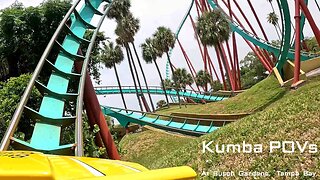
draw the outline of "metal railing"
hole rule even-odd
[[[22,115],[25,106],[31,94],[32,88],[33,88],[38,77],[45,63],[47,58],[51,51],[60,33],[64,28],[65,25],[71,16],[76,10],[77,6],[81,0],[77,0],[71,7],[59,25],[51,39],[48,44],[43,54],[40,59],[36,68],[33,74],[16,110],[11,120],[8,128],[2,140],[0,147],[0,151],[7,150],[10,144],[10,139],[13,135]],[[99,30],[107,14],[108,9],[107,7],[102,15],[92,36],[89,44],[87,50],[83,63],[81,73],[81,77],[79,83],[79,89],[78,93],[79,93],[77,100],[76,116],[75,133],[75,138],[77,146],[76,145],[75,154],[77,156],[83,156],[83,143],[82,120],[83,100],[84,92],[84,88],[87,69],[90,55],[94,46],[95,40]]]
[[[84,91],[86,75],[87,75],[87,70],[90,56],[95,43],[96,38],[100,28],[107,14],[107,12],[109,8],[109,5],[105,10],[97,25],[97,26],[91,38],[85,57],[82,67],[81,74],[81,78],[79,82],[79,94],[77,102],[76,115],[75,133],[75,137],[77,144],[75,154],[78,156],[83,156],[83,130],[82,126],[83,122],[82,118],[83,104]]]
[[[132,110],[120,108],[107,106],[101,106],[101,107],[106,109],[115,110],[119,112],[122,111],[126,112],[126,114],[130,114],[137,113],[141,114],[142,117],[148,117],[147,115],[153,116],[157,117],[154,119],[157,120],[161,118],[159,117],[167,118],[165,119],[160,119],[163,120],[172,120],[172,122],[177,122],[176,120],[180,119],[184,120],[184,122],[192,121],[199,122],[219,122],[228,123],[236,121],[237,120],[231,119],[228,120],[224,119],[213,119],[201,118],[197,118],[178,116],[174,116],[159,114],[150,112],[146,112],[137,110]],[[152,118],[154,117],[149,117]]]
[[[251,32],[245,29],[237,22],[229,17],[222,9],[216,2],[215,4],[218,8],[222,10],[222,11],[226,18],[227,17],[231,24],[232,24],[241,31],[242,31],[247,34],[256,39],[262,43],[266,44],[271,47],[274,48],[279,49],[279,52],[281,47],[282,46],[278,46],[269,42],[264,39],[262,39]],[[301,52],[301,54],[310,57],[316,57],[320,56],[320,55],[315,53],[309,52]],[[290,54],[291,53],[293,53],[296,51],[293,49],[289,49]],[[209,2],[214,0],[208,0]]]
[[[209,96],[209,99],[211,99],[211,97],[219,97],[224,98],[231,97],[228,95],[214,94],[217,92],[211,92],[213,93],[207,92],[207,93],[205,92],[187,89],[184,89],[180,88],[179,90],[179,94],[186,97],[191,94],[197,94],[197,96]],[[112,90],[119,90],[119,87],[117,86],[96,86],[98,87],[94,87],[95,91]],[[155,90],[160,93],[164,92],[163,88],[159,86],[148,86],[149,90],[149,92],[144,85],[142,88],[144,90],[148,93],[148,92],[151,93],[153,92],[150,90]],[[134,86],[121,86],[122,88],[122,90],[128,89],[134,91],[132,92],[136,92],[136,90]],[[166,87],[166,91],[169,92],[169,91],[174,92],[177,94],[176,88],[172,87]],[[139,89],[137,89],[138,93],[144,93]],[[201,97],[197,97],[195,98],[199,98]],[[102,92],[101,94],[103,94]]]
[[[24,107],[27,103],[28,100],[30,96],[35,83],[39,75],[46,60],[58,37],[64,26],[75,9],[81,0],[77,0],[71,7],[59,25],[48,44],[38,63],[34,72],[28,84],[14,114],[11,120],[4,136],[1,142],[0,147],[0,151],[3,151],[8,149],[10,143],[10,139],[13,135],[22,115]]]

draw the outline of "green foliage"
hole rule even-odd
[[[71,6],[71,0],[48,0],[35,7],[25,7],[20,3],[16,3],[9,7],[1,10],[0,17],[0,80],[5,80],[11,77],[16,77],[21,74],[33,72],[39,60],[56,29]],[[100,49],[99,44],[106,39],[102,32],[98,34],[89,62],[89,72],[98,84],[100,81],[99,65],[100,61],[98,57]],[[90,39],[94,31],[86,31],[85,38]],[[64,37],[65,33],[63,31],[58,39],[60,41]],[[86,53],[85,49],[82,49],[82,54]]]
[[[134,38],[135,34],[139,31],[140,27],[139,23],[140,23],[139,19],[134,17],[132,13],[128,13],[128,14],[117,21],[117,26],[115,32],[116,35],[121,38],[122,42],[118,44],[129,43],[130,43],[134,42]]]
[[[209,84],[213,83],[212,82],[212,78],[208,72],[203,70],[201,70],[197,72],[196,76],[195,80],[196,79],[195,83],[197,84],[195,85],[202,87],[206,92],[207,90],[208,83]]]
[[[221,90],[223,87],[222,83],[220,81],[214,80],[216,81],[212,81],[210,84],[212,93],[213,92],[215,92]]]
[[[241,79],[242,87],[243,89],[247,89],[251,87],[262,80],[267,77],[266,71],[256,55],[252,52],[249,52],[244,58],[244,59],[240,61],[240,65],[241,67],[240,71],[241,75]]]
[[[206,45],[213,46],[215,46],[222,42],[226,41],[229,39],[231,31],[228,20],[226,18],[220,10],[214,10],[212,11],[203,13],[198,19],[196,23],[196,30],[202,43]]]
[[[309,50],[315,53],[320,53],[320,47],[315,37],[309,37],[311,38],[306,38],[305,41],[307,46]]]
[[[209,134],[193,140],[189,144],[183,145],[176,150],[159,159],[153,164],[151,168],[169,167],[183,165],[188,165],[194,168],[200,176],[202,171],[236,171],[255,171],[262,172],[267,171],[273,176],[268,178],[275,178],[276,171],[288,171],[286,172],[307,170],[313,172],[320,173],[319,164],[319,154],[300,153],[297,146],[295,148],[295,153],[288,154],[278,151],[271,153],[268,152],[268,142],[275,140],[280,141],[285,141],[289,138],[300,143],[307,141],[320,145],[318,139],[320,135],[320,130],[318,125],[320,121],[319,111],[320,101],[319,90],[320,80],[319,77],[309,80],[306,85],[295,91],[291,91],[264,110],[223,127]],[[244,141],[249,144],[264,144],[263,149],[263,153],[248,153],[224,153],[220,154],[214,153],[202,153],[201,145],[202,141],[214,141],[212,148],[216,144],[240,144]]]
[[[177,135],[172,135],[165,133],[154,131],[148,130],[143,132],[126,135],[120,142],[120,146],[123,150],[127,152],[127,153],[121,156],[122,160],[127,161],[136,162],[145,166],[148,168],[153,167],[156,162],[163,157],[172,152],[178,149],[183,145],[189,143],[193,139],[189,137],[185,137]]]
[[[130,0],[113,0],[111,4],[107,13],[107,17],[111,19],[116,19],[118,21],[123,17],[127,15],[131,6],[131,4]]]
[[[115,45],[111,42],[107,44],[104,44],[104,48],[102,49],[100,58],[103,63],[104,63],[107,68],[113,68],[116,64],[120,64],[123,61],[124,57],[123,53],[119,45],[113,46]]]
[[[105,156],[106,150],[107,149],[100,147],[99,147],[95,144],[95,140],[96,134],[100,132],[99,126],[95,124],[93,129],[90,128],[87,117],[85,116],[83,132],[84,134],[83,138],[84,140],[84,153],[86,157],[103,157],[104,154]]]
[[[167,102],[164,100],[159,100],[157,103],[157,108],[161,108],[167,106]]]
[[[161,54],[168,52],[170,48],[173,48],[175,43],[175,38],[173,33],[170,29],[163,26],[159,26],[156,31],[153,35],[154,39],[154,45],[159,53],[157,54],[161,56],[163,55]]]
[[[55,30],[65,14],[71,6],[70,1],[49,0],[36,7],[31,7],[25,8],[22,4],[16,3],[9,7],[1,11],[0,18],[0,63],[5,61],[8,67],[8,73],[7,77],[15,77],[25,73],[32,72],[36,65]]]
[[[181,109],[177,106],[173,106],[173,105],[166,109],[162,109],[157,113],[164,114],[170,114],[174,112],[189,113],[208,114],[231,113],[251,113],[256,111],[262,109],[280,98],[286,93],[286,89],[280,88],[277,79],[273,76],[269,76],[269,77],[258,83],[249,89],[242,93],[232,98],[223,101],[208,103],[207,104],[190,106]]]
[[[279,18],[277,14],[274,12],[270,12],[268,15],[267,19],[269,23],[275,26],[278,25]]]
[[[146,63],[152,63],[156,60],[157,56],[161,56],[157,50],[154,43],[154,39],[152,38],[147,38],[145,41],[145,43],[141,44],[142,52],[142,56]]]
[[[177,88],[186,89],[186,86],[189,85],[193,84],[194,81],[191,74],[187,72],[188,71],[184,68],[177,68],[173,73],[172,80],[173,78],[174,86]]]
[[[88,70],[91,77],[95,80],[97,84],[100,84],[101,80],[100,79],[100,75],[101,75],[99,71],[102,68],[100,64],[102,60],[100,55],[102,50],[103,50],[103,47],[101,47],[101,43],[102,44],[109,38],[105,37],[105,36],[103,32],[98,32],[97,36],[96,37],[94,45],[92,50],[91,53],[88,66]],[[90,40],[94,32],[95,31],[89,30],[87,30],[84,36],[85,39],[89,39]],[[86,52],[86,48],[82,48],[82,52],[85,56]]]
[[[5,83],[1,83],[0,88],[0,140],[3,136],[12,117],[23,93],[31,77],[31,74],[24,74],[19,77],[15,77],[11,78]],[[33,130],[34,122],[28,118],[22,115],[17,131],[17,135],[20,132],[24,133],[24,140],[30,139]],[[39,107],[41,100],[41,96],[39,92],[34,88],[29,99],[27,106],[34,108]]]
[[[170,79],[166,79],[162,82],[164,83],[161,83],[161,87],[165,87],[166,90],[172,90],[174,86],[174,84],[172,80]]]

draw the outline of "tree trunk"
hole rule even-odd
[[[281,41],[281,37],[278,29],[276,25],[274,25],[277,35],[280,41]]]
[[[164,85],[164,83],[160,70],[157,63],[155,59],[153,60],[154,62],[159,75],[161,82],[162,87],[164,91],[165,97],[167,102],[167,106],[170,107],[167,92],[166,94],[166,89]]]
[[[18,61],[16,57],[13,55],[9,55],[7,60],[9,69],[9,78],[12,77],[18,77],[19,75],[18,65]]]
[[[142,105],[139,97],[137,86],[133,72],[133,70],[131,62],[129,53],[128,49],[128,45],[126,43],[125,47],[128,60],[131,74],[133,80],[136,93],[137,98],[140,108],[141,111],[143,111]]]
[[[169,55],[167,51],[166,54],[169,62],[172,73],[173,76],[174,71],[173,66],[171,62],[170,56]],[[181,103],[179,91],[179,88],[175,87],[175,89],[177,93],[179,104],[180,109],[181,107]],[[173,78],[175,86],[177,86],[175,79],[176,78]]]
[[[153,102],[150,94],[148,85],[145,74],[142,67],[141,62],[139,57],[134,43],[133,42],[131,43],[134,49],[135,54],[138,61],[139,66],[142,73],[143,77],[145,83],[148,96],[151,104],[152,109],[153,113],[155,110]]]
[[[150,112],[150,108],[149,108],[147,103],[146,102],[145,104],[146,100],[143,93],[139,77],[135,63],[133,57],[131,50],[128,44],[128,49],[132,62],[134,69],[137,79],[138,84],[140,91],[140,95],[142,99],[142,101],[145,103],[143,103],[147,112]]]
[[[127,109],[126,103],[125,100],[122,89],[119,77],[116,66],[116,64],[114,64],[114,68],[117,80],[118,85],[120,90],[121,97],[123,102],[124,108]]]

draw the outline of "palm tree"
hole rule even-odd
[[[165,86],[164,87],[164,82],[158,65],[156,60],[157,56],[157,51],[154,46],[153,42],[154,40],[150,38],[147,38],[143,44],[141,44],[142,52],[142,56],[145,61],[147,64],[152,63],[154,63],[158,72],[159,78],[160,76],[161,85],[163,89],[165,96],[168,107],[169,107],[169,102]]]
[[[279,20],[278,16],[275,12],[275,10],[272,2],[274,1],[272,0],[267,0],[270,4],[272,8],[272,12],[268,14],[268,17],[267,18],[269,23],[273,25],[275,27],[277,34],[279,38],[280,39],[281,39],[280,37],[281,29],[278,22]]]
[[[153,33],[154,39],[154,43],[155,47],[159,53],[160,57],[165,53],[169,62],[172,73],[173,75],[174,71],[173,65],[172,63],[168,51],[169,53],[170,48],[173,48],[175,43],[175,38],[173,32],[168,28],[161,26],[160,27],[159,26],[154,34]],[[181,109],[181,102],[179,93],[179,89],[176,89],[178,97],[179,102],[179,106]],[[175,82],[174,82],[175,84],[177,83]]]
[[[107,13],[107,17],[111,19],[116,19],[116,21],[119,21],[122,17],[126,16],[129,12],[129,10],[131,6],[131,4],[130,0],[113,0],[111,4]],[[104,8],[106,9],[109,4],[107,4]]]
[[[116,64],[120,64],[123,61],[124,57],[123,53],[120,47],[121,46],[116,45],[115,47],[111,41],[108,45],[104,44],[104,49],[103,47],[100,57],[101,55],[101,59],[107,69],[108,67],[109,69],[114,68],[115,73],[116,75],[117,81],[120,91],[121,96],[125,110],[127,108],[123,93],[122,88],[117,70],[116,65]]]
[[[275,12],[274,7],[272,3],[273,0],[267,0],[270,4],[272,8],[273,12]]]
[[[220,82],[221,81],[216,80],[214,82],[213,80],[210,84],[212,93],[213,92],[215,92],[222,89],[223,86],[222,85]]]
[[[174,88],[174,84],[172,80],[170,79],[165,79],[161,85],[162,86],[163,86],[168,90],[172,90]]]
[[[194,81],[191,74],[187,72],[188,71],[184,68],[177,68],[174,72],[172,78],[174,82],[174,86],[177,88],[181,89],[186,90],[186,86],[189,85],[191,86],[192,85]]]
[[[118,22],[118,23],[117,27],[115,31],[117,35],[121,37],[124,41],[128,50],[132,63],[137,79],[138,84],[141,92],[141,98],[142,96],[144,102],[146,102],[143,94],[142,93],[142,89],[137,70],[132,54],[131,47],[130,49],[129,43],[132,45],[139,65],[140,70],[142,73],[145,85],[146,85],[147,91],[152,108],[153,112],[155,110],[151,96],[149,90],[148,85],[144,71],[142,67],[142,65],[134,43],[134,37],[135,35],[138,31],[140,27],[139,24],[139,19],[135,18],[130,11],[126,16],[122,17]],[[148,111],[150,111],[149,108]]]
[[[133,69],[130,57],[128,48],[129,48],[127,43],[122,39],[123,38],[119,36],[118,38],[117,36],[116,43],[119,45],[123,46],[125,48],[128,61],[130,70],[134,85],[137,98],[139,105],[141,111],[143,111],[143,108],[139,97],[139,93],[137,87],[137,85],[134,74],[133,73]]]
[[[281,37],[279,31],[281,32],[281,30],[278,23],[279,19],[277,14],[274,12],[270,12],[272,13],[269,13],[267,18],[268,22],[274,26],[276,30],[279,40],[281,39]]]
[[[209,73],[203,70],[201,70],[197,72],[196,76],[195,80],[196,78],[196,85],[202,87],[206,93],[208,90],[208,84],[211,84],[212,80],[212,79]]]
[[[221,44],[229,39],[231,32],[231,31],[228,20],[226,18],[220,10],[211,10],[213,11],[203,13],[201,17],[199,17],[196,23],[196,30],[202,43],[209,46],[214,46],[218,49],[222,59],[225,70],[226,71],[229,78],[230,84],[233,79],[233,77],[227,67],[227,61],[223,55]]]

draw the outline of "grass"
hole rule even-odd
[[[147,130],[139,133],[131,134],[127,135],[122,139],[120,143],[120,147],[124,153],[121,158],[122,160],[136,162],[142,164],[147,168],[151,168],[151,163],[149,162],[154,162],[171,152],[179,148],[182,144],[186,144],[190,142],[193,138],[174,135],[171,135],[163,132]]]
[[[187,145],[180,148],[176,151],[160,159],[151,166],[155,168],[190,164],[199,174],[203,171],[212,171],[214,170],[227,171],[231,170],[236,171],[242,170],[253,171],[268,171],[271,175],[275,174],[277,170],[287,171],[304,170],[312,171],[320,173],[319,164],[319,154],[301,153],[285,154],[279,151],[271,154],[267,152],[269,140],[275,140],[280,141],[289,140],[298,141],[302,143],[306,141],[320,145],[320,113],[319,109],[320,105],[320,98],[319,89],[320,83],[319,78],[314,79],[305,86],[297,90],[288,93],[281,99],[265,110],[245,118],[240,121],[233,123],[222,128],[217,131],[194,140]],[[245,142],[252,144],[264,143],[264,152],[260,154],[249,154],[237,153],[215,154],[207,153],[203,154],[201,151],[201,141],[212,141],[216,144],[232,144]]]
[[[238,95],[237,96],[223,101],[204,104],[194,105],[185,107],[184,105],[180,110],[179,106],[172,106],[167,109],[162,109],[159,111],[157,113],[170,115],[172,112],[183,112],[204,114],[227,113],[251,113],[257,110],[262,109],[266,106],[282,97],[285,93],[287,89],[280,88],[276,78],[274,76],[270,76],[245,92]]]
[[[319,153],[312,154],[308,152],[300,153],[296,146],[296,152],[291,154],[286,154],[280,151],[276,151],[273,153],[268,153],[269,141],[298,141],[301,143],[308,141],[320,147],[320,95],[319,91],[320,83],[320,78],[318,77],[308,81],[306,85],[295,91],[288,91],[281,99],[277,98],[275,99],[269,95],[265,95],[273,85],[264,84],[265,88],[260,84],[272,81],[271,77],[254,87],[255,92],[261,95],[264,101],[253,102],[256,97],[250,97],[242,93],[242,97],[250,98],[251,102],[245,102],[237,97],[239,103],[246,104],[250,107],[242,107],[242,109],[253,110],[266,102],[271,102],[279,99],[263,110],[219,129],[216,131],[204,136],[186,141],[188,144],[182,143],[175,146],[173,151],[168,151],[161,155],[157,154],[162,151],[158,148],[169,149],[164,145],[159,146],[159,140],[165,137],[158,138],[158,134],[154,135],[153,132],[147,132],[143,138],[149,143],[143,142],[139,134],[130,136],[135,136],[136,140],[132,139],[130,141],[131,147],[124,145],[129,142],[123,142],[122,146],[126,146],[128,151],[138,151],[140,157],[146,159],[142,161],[136,161],[152,169],[185,165],[191,166],[200,175],[204,171],[254,171],[265,171],[269,172],[270,176],[275,176],[277,171],[301,171],[306,170],[316,172],[319,177],[320,171]],[[202,141],[213,141],[212,149],[214,149],[214,145],[231,144],[240,144],[244,141],[251,144],[263,144],[263,153],[253,153],[249,154],[241,153],[202,153]],[[144,147],[145,152],[140,152],[135,148],[140,146],[140,144],[148,144],[148,147]],[[283,90],[273,90],[272,94],[284,93]],[[231,105],[226,105],[223,111],[227,112]],[[237,105],[234,105],[235,111],[239,111],[241,108]],[[135,161],[132,157],[127,156],[126,160]],[[300,176],[300,180],[308,178]],[[263,92],[257,92],[258,89]],[[168,142],[168,145],[174,143]],[[178,137],[173,140],[177,141]]]

